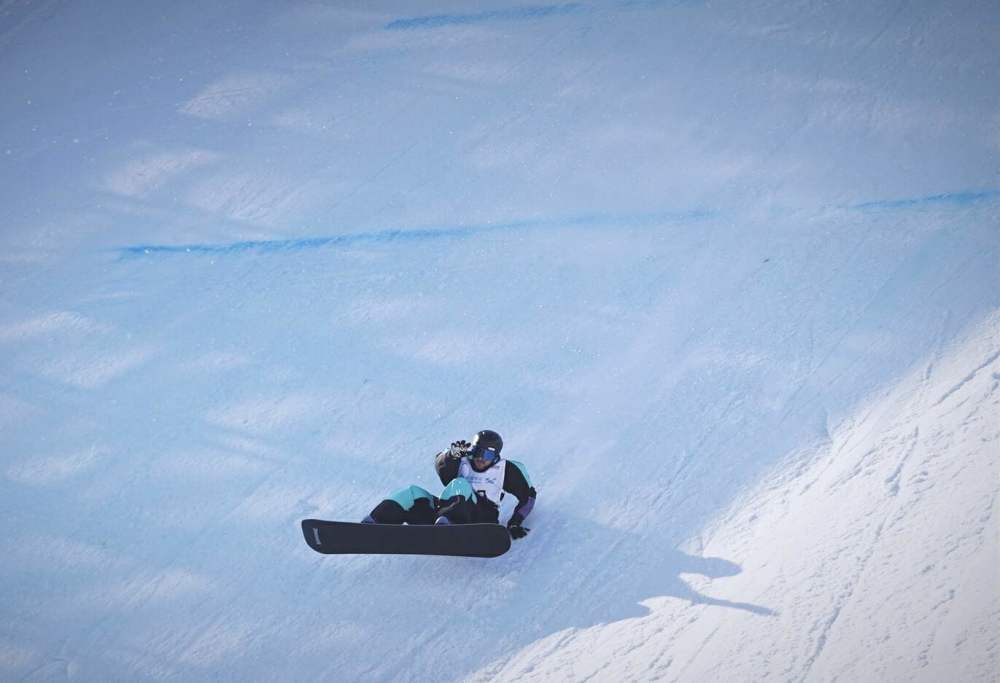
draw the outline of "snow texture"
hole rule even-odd
[[[11,1],[0,4],[0,513],[0,680],[565,680],[996,681],[1000,667],[1000,105],[1000,6],[992,2],[720,2],[636,0],[555,3],[385,2],[64,3]],[[359,521],[384,495],[411,483],[435,489],[434,452],[485,427],[504,434],[506,455],[525,463],[539,493],[528,536],[498,560],[316,555],[304,543],[297,524],[306,517]]]

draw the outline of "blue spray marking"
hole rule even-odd
[[[417,229],[392,229],[325,237],[246,241],[218,244],[161,245],[153,244],[126,246],[116,250],[122,258],[139,258],[158,255],[233,255],[248,252],[266,253],[298,251],[325,248],[348,247],[360,244],[386,244],[423,242],[435,240],[467,238],[487,233],[527,229],[549,229],[610,226],[623,227],[647,227],[668,224],[681,224],[698,222],[713,217],[716,213],[706,210],[696,210],[684,212],[656,212],[640,214],[588,213],[561,219],[546,219],[524,220],[474,226],[451,226]]]
[[[705,4],[703,0],[619,0],[617,5],[624,9],[648,9],[666,6],[674,7],[695,6],[701,6]]]
[[[455,25],[467,25],[481,23],[503,21],[525,21],[575,13],[582,9],[582,5],[578,3],[566,3],[555,5],[529,6],[467,14],[450,14],[434,15],[395,20],[385,26],[385,30],[404,30],[434,28]]]
[[[484,225],[431,227],[419,229],[388,229],[370,232],[321,237],[247,241],[217,244],[160,245],[154,244],[126,246],[116,250],[122,258],[138,258],[156,255],[186,254],[193,255],[231,255],[249,252],[286,252],[325,248],[348,247],[359,244],[400,244],[438,240],[468,238],[487,233],[516,230],[553,229],[580,227],[610,227],[631,228],[694,223],[718,217],[718,212],[707,210],[693,210],[682,212],[656,212],[628,214],[595,212],[560,218],[523,220]],[[1000,199],[1000,190],[985,190],[937,194],[921,197],[872,201],[846,206],[847,209],[866,211],[918,209],[939,206],[965,207]]]
[[[946,193],[921,197],[872,201],[853,205],[848,208],[862,210],[888,210],[909,209],[936,206],[967,206],[1000,198],[1000,191],[992,190],[977,191]]]
[[[436,230],[387,230],[374,232],[324,237],[272,240],[243,241],[223,244],[152,245],[137,245],[125,247],[118,250],[123,257],[134,257],[158,254],[180,254],[225,255],[247,252],[276,252],[314,249],[327,247],[346,246],[363,243],[409,242],[452,237],[463,237],[472,234],[473,230],[466,228],[453,228]]]

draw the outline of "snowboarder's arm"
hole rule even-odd
[[[443,486],[446,486],[458,476],[459,468],[462,456],[468,449],[469,444],[464,441],[456,441],[448,448],[438,453],[435,458],[435,467]]]
[[[513,495],[518,499],[518,503],[508,522],[508,526],[520,526],[533,509],[537,494],[523,464],[515,461],[507,460],[503,487],[505,491]]]

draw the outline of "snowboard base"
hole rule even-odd
[[[305,519],[301,524],[306,543],[315,551],[325,554],[400,554],[477,557],[487,558],[500,556],[510,548],[511,538],[506,528],[498,524],[409,525],[371,524]]]

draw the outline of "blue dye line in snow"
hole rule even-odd
[[[581,10],[583,6],[579,3],[566,3],[553,5],[527,6],[468,14],[446,14],[425,16],[394,20],[385,26],[385,30],[403,30],[433,28],[455,25],[467,25],[481,23],[501,21],[520,21],[538,19],[575,13]]]
[[[613,226],[624,227],[640,227],[697,222],[717,215],[704,209],[684,212],[658,212],[642,214],[589,213],[563,219],[537,219],[485,225],[415,229],[389,229],[371,232],[322,237],[245,241],[217,244],[158,245],[154,244],[126,246],[116,250],[124,258],[176,254],[211,255],[227,255],[248,252],[280,252],[370,244],[407,243],[470,237],[491,232],[531,229]]]
[[[395,229],[322,237],[245,241],[217,244],[158,245],[154,244],[128,246],[116,249],[123,258],[167,254],[223,255],[247,252],[280,252],[370,244],[407,243],[470,237],[491,232],[524,229],[548,229],[610,226],[635,228],[668,224],[692,223],[718,216],[717,212],[702,210],[683,212],[654,212],[642,214],[593,213],[558,219],[539,219],[473,226],[456,226],[416,229]],[[982,190],[939,194],[920,197],[889,200],[879,200],[850,205],[845,208],[866,211],[916,209],[937,206],[968,206],[1000,199],[1000,190]]]
[[[312,249],[366,243],[419,241],[429,239],[466,236],[473,233],[470,229],[457,228],[440,230],[388,230],[375,232],[325,237],[246,241],[218,244],[156,245],[135,245],[118,249],[122,256],[138,256],[158,254],[232,254],[251,251],[270,252]]]
[[[626,9],[637,9],[654,8],[667,5],[676,7],[693,6],[699,6],[704,4],[704,0],[619,0],[616,6]]]
[[[862,210],[899,209],[907,209],[934,206],[967,206],[1000,198],[1000,191],[994,190],[986,190],[984,191],[974,191],[947,193],[911,198],[872,201],[853,205],[849,208]]]

